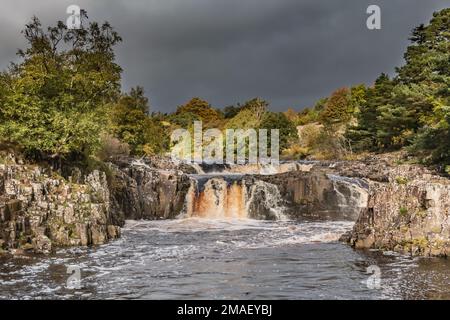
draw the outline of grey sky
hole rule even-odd
[[[434,11],[450,6],[449,0],[220,0],[38,0],[2,0],[0,15],[0,69],[6,68],[9,61],[16,59],[15,52],[24,45],[20,31],[32,15],[37,15],[45,25],[60,20],[66,20],[65,10],[69,4],[76,4],[88,11],[90,19],[99,21],[108,20],[118,31],[125,40],[117,49],[118,61],[124,69],[122,89],[127,90],[132,86],[143,85],[150,100],[153,111],[169,112],[192,97],[200,96],[219,108],[258,96],[270,101],[272,110],[284,110],[290,107],[299,110],[314,103],[317,99],[326,96],[339,87],[362,83],[370,84],[382,72],[393,73],[395,67],[402,64],[403,53],[408,43],[407,39],[413,26],[429,21]],[[366,9],[369,4],[378,4],[382,10],[382,31],[371,31],[366,28]]]

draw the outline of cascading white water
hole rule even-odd
[[[277,186],[266,182],[257,180],[247,185],[245,179],[227,179],[227,176],[221,177],[216,177],[209,178],[201,183],[196,179],[192,178],[191,185],[186,198],[185,204],[184,217],[196,217],[212,219],[245,219],[250,218],[278,220],[279,219],[284,219],[284,211],[282,198]]]
[[[344,209],[356,211],[357,213],[361,210],[367,207],[368,201],[368,187],[364,181],[360,179],[354,178],[343,177],[329,174],[328,177],[333,183],[333,189],[338,199],[338,206]]]
[[[245,204],[245,188],[242,184],[242,181],[234,181],[230,183],[222,178],[210,178],[203,186],[202,190],[199,190],[198,182],[193,180],[186,199],[186,213],[188,217],[198,217],[215,219],[236,218],[248,218],[248,216]]]
[[[268,218],[274,220],[283,220],[287,219],[285,213],[284,214],[286,208],[283,206],[283,202],[282,197],[279,190],[277,186],[260,180],[256,180],[252,185],[249,192],[246,192],[249,196],[246,202],[246,207],[247,211],[251,213],[251,215],[255,217],[263,215],[266,219]]]
[[[201,166],[197,163],[192,163],[191,166],[195,171],[196,169],[196,173],[199,174],[205,174],[205,173]]]

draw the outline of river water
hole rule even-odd
[[[450,299],[450,261],[443,259],[422,259],[370,251],[356,251],[337,241],[339,236],[352,227],[352,223],[343,221],[313,222],[237,220],[216,220],[196,218],[162,221],[128,221],[121,239],[95,248],[75,248],[59,250],[50,257],[36,256],[25,258],[4,259],[0,261],[0,299],[337,299]],[[70,265],[79,268],[81,280],[76,288],[67,288],[67,269]],[[371,275],[366,272],[369,265],[380,271],[380,282],[366,282]]]

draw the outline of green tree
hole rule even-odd
[[[362,84],[351,87],[350,92],[350,100],[348,112],[353,116],[354,116],[360,113],[360,111],[361,107],[367,103],[366,98],[367,93],[367,89],[365,85]]]
[[[296,124],[299,125],[304,125],[320,121],[320,116],[323,111],[325,108],[328,101],[328,98],[322,98],[317,101],[315,105],[311,108],[306,108],[302,110],[299,114]]]
[[[27,49],[18,51],[22,61],[14,65],[0,77],[1,98],[0,120],[0,138],[21,145],[27,153],[42,158],[53,159],[55,163],[72,154],[90,154],[99,144],[100,133],[106,122],[105,112],[107,105],[115,99],[120,91],[120,80],[121,68],[115,63],[114,46],[120,42],[121,38],[107,22],[101,25],[93,21],[85,27],[86,14],[83,12],[83,24],[79,30],[70,30],[61,22],[45,31],[36,16],[26,26],[23,32],[28,44]]]
[[[230,119],[234,117],[241,111],[243,107],[239,105],[237,106],[229,106],[225,107],[223,111],[225,120],[226,119]]]
[[[288,108],[288,110],[284,112],[284,113],[287,118],[291,123],[296,124],[298,120],[299,116],[297,112],[293,109],[292,108]]]
[[[380,116],[379,106],[383,106],[388,105],[391,101],[392,92],[394,84],[386,74],[382,74],[375,82],[374,86],[366,90],[364,98],[359,106],[359,110],[356,114],[357,124],[349,127],[346,133],[347,138],[351,141],[353,150],[358,151],[368,150],[371,151],[379,150],[381,143],[378,138],[378,131],[380,127],[378,120]]]
[[[194,122],[194,121],[198,121],[202,120],[195,114],[191,112],[184,112],[182,113],[178,113],[170,114],[166,119],[173,125],[177,128],[182,128],[187,129],[192,127]]]
[[[264,115],[260,125],[260,129],[267,129],[270,136],[270,129],[279,129],[279,142],[280,150],[287,149],[293,141],[298,139],[296,127],[294,125],[286,116],[283,112],[266,112]]]
[[[226,128],[235,129],[247,129],[252,128],[256,129],[259,128],[264,115],[267,112],[268,104],[266,101],[259,98],[255,98],[248,101],[242,105],[238,114],[237,114],[231,119],[226,123]]]
[[[110,115],[110,125],[113,135],[123,142],[127,143],[131,149],[131,153],[135,155],[148,155],[160,153],[164,151],[168,148],[168,136],[160,121],[149,116],[149,106],[148,99],[145,97],[143,88],[137,87],[131,89],[130,93],[122,95],[118,102],[112,108]]]
[[[410,149],[426,161],[439,162],[446,164],[450,163],[449,115],[450,97],[450,7],[433,14],[433,18],[427,26],[422,25],[415,29],[411,38],[412,44],[408,49],[405,55],[406,64],[398,70],[400,83],[407,88],[410,108],[418,120],[417,134]]]

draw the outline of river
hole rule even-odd
[[[214,219],[189,218],[163,221],[127,221],[122,238],[99,247],[60,249],[51,256],[34,256],[0,260],[0,299],[450,299],[450,261],[445,259],[413,258],[392,253],[382,253],[378,251],[355,251],[347,245],[337,241],[340,235],[351,228],[353,223],[344,221],[264,221],[245,219]],[[78,288],[67,288],[68,266],[79,268],[81,281]],[[366,269],[370,267],[380,271],[379,282],[367,282],[370,276]]]

